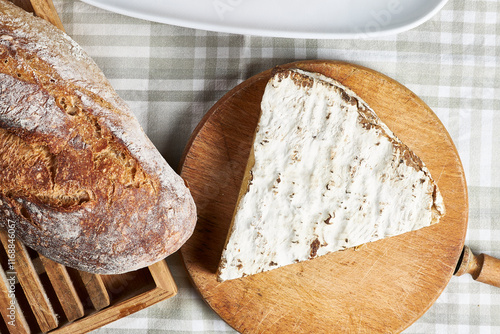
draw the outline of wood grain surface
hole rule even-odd
[[[368,103],[395,134],[421,157],[438,183],[448,212],[439,224],[416,231],[364,245],[358,249],[350,249],[252,276],[220,283],[216,279],[216,271],[239,191],[260,111],[260,101],[271,70],[259,74],[247,80],[226,94],[205,116],[194,132],[185,150],[181,164],[181,176],[187,181],[197,204],[199,220],[193,236],[181,249],[185,265],[195,286],[209,306],[234,328],[243,333],[393,333],[402,331],[422,315],[434,302],[450,280],[463,247],[467,224],[468,207],[465,177],[457,151],[448,133],[437,117],[425,103],[405,87],[384,75],[369,69],[351,64],[331,61],[306,61],[283,65],[321,73],[337,80],[350,88]]]

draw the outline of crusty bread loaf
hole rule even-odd
[[[121,273],[149,265],[176,251],[192,233],[197,218],[194,202],[182,179],[172,170],[144,133],[135,117],[113,89],[97,66],[71,38],[45,21],[23,11],[10,3],[0,0],[0,226],[5,227],[8,222],[16,222],[16,236],[28,246],[49,258],[70,267],[91,272],[105,274]]]
[[[331,78],[297,69],[278,69],[267,84],[261,103],[261,114],[233,218],[218,270],[218,280],[222,281],[252,275],[348,248],[422,228],[438,222],[445,212],[443,200],[437,185],[422,160],[412,152],[408,146],[401,142],[362,99],[349,89]]]

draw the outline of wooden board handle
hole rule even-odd
[[[466,273],[470,274],[474,280],[494,286],[500,287],[500,259],[498,259],[482,253],[478,255],[473,254],[473,253],[468,246],[464,246],[463,253],[457,267],[456,276],[460,276]]]

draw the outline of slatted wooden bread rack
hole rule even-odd
[[[0,247],[0,315],[0,333],[85,333],[173,296],[177,293],[177,287],[164,260],[146,268],[120,275],[95,275],[65,267],[48,259],[25,246],[3,229],[0,233],[0,241],[3,247]],[[63,29],[62,24],[51,0],[14,0],[13,3]],[[18,302],[12,306],[11,300]],[[13,293],[16,298],[11,298]]]

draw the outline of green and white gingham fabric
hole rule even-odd
[[[150,138],[171,165],[176,166],[192,131],[210,107],[230,89],[251,76],[276,65],[302,59],[328,59],[345,61],[362,65],[386,74],[408,87],[427,103],[441,119],[457,146],[466,174],[469,193],[470,213],[467,243],[474,251],[500,257],[500,2],[496,0],[450,0],[441,11],[429,21],[410,31],[387,37],[356,40],[316,40],[268,38],[202,31],[139,20],[105,11],[78,1],[54,0],[55,5],[67,31],[96,61],[120,95],[129,103]],[[124,318],[95,331],[99,334],[156,333],[230,333],[235,332],[204,303],[190,283],[177,254],[167,260],[179,288],[177,296]],[[446,289],[425,315],[407,329],[404,333],[500,333],[500,289],[476,282],[468,275],[452,278]]]

